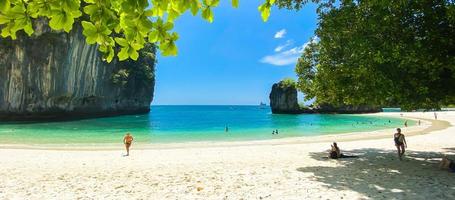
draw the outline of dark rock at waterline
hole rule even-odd
[[[320,104],[313,108],[311,109],[315,111],[315,112],[320,113],[334,113],[351,114],[370,113],[382,112],[382,108],[377,106],[361,105],[357,106],[349,105],[335,106],[328,104]]]
[[[154,89],[155,46],[149,45],[140,52],[140,58],[136,62],[131,61],[121,62],[115,59],[110,63],[103,62],[97,46],[87,44],[81,32],[82,28],[76,24],[70,33],[51,31],[47,25],[47,20],[38,20],[33,23],[36,31],[31,38],[19,32],[16,40],[0,38],[0,120],[44,120],[67,119],[145,113],[149,112]]]

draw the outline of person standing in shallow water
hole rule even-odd
[[[133,136],[128,132],[124,137],[123,142],[124,142],[127,153],[126,156],[129,156],[129,150],[131,146],[133,140]]]
[[[405,152],[405,148],[407,148],[406,139],[405,141],[405,136],[401,133],[401,129],[399,128],[397,128],[397,133],[394,134],[394,138],[395,146],[397,147],[398,155],[399,159],[402,160],[402,156],[403,156]]]

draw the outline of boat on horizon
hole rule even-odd
[[[259,105],[261,109],[265,109],[266,106],[268,106],[264,103],[262,102],[261,101]]]

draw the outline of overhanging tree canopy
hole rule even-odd
[[[39,18],[49,19],[49,27],[54,30],[71,31],[74,23],[81,23],[87,44],[99,44],[99,50],[104,53],[106,61],[110,62],[116,54],[121,61],[130,58],[134,60],[138,58],[138,50],[142,49],[146,43],[157,43],[163,55],[177,55],[177,49],[175,42],[178,38],[178,33],[172,32],[174,20],[189,10],[195,16],[199,11],[204,19],[210,22],[214,20],[213,8],[219,5],[220,0],[0,0],[0,22],[1,36],[16,39],[16,32],[23,31],[30,36],[34,33],[33,20]],[[258,9],[264,21],[269,17],[271,8],[276,0],[266,0]],[[233,8],[239,6],[239,0],[231,0]],[[120,51],[116,52],[117,47]]]
[[[364,1],[344,0],[338,6],[321,4],[323,12],[319,12],[319,25],[316,31],[317,40],[308,45],[298,63],[296,67],[296,72],[299,78],[299,89],[306,94],[306,98],[316,98],[317,103],[330,103],[336,105],[348,104],[353,105],[378,105],[383,106],[398,105],[405,109],[426,108],[435,108],[455,102],[455,2],[448,0],[434,0],[394,1],[390,0],[374,1]]]

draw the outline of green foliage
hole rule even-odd
[[[310,2],[319,2],[319,0],[276,0],[276,2],[275,4],[280,8],[292,9],[299,10],[306,4]]]
[[[137,61],[127,60],[123,62],[118,63],[119,69],[115,70],[111,77],[112,82],[116,85],[120,86],[125,87],[129,85],[133,85],[136,83],[142,85],[149,85],[153,83],[154,75],[154,68],[156,60],[155,57],[155,53],[156,47],[152,44],[147,43],[139,52],[139,57]]]
[[[68,32],[72,30],[74,23],[81,23],[83,28],[83,34],[86,38],[87,43],[99,45],[99,49],[104,55],[104,59],[109,63],[117,54],[118,60],[125,60],[129,58],[134,60],[138,59],[138,52],[147,42],[156,43],[164,56],[176,56],[178,51],[175,43],[178,38],[178,33],[172,32],[174,20],[189,10],[195,16],[201,11],[201,17],[211,23],[214,19],[213,8],[219,5],[220,0],[0,0],[0,24],[1,36],[16,39],[16,33],[22,30],[30,36],[34,33],[33,20],[39,18],[48,19],[50,28],[54,30]],[[275,0],[268,0],[258,8],[265,22],[270,14],[271,7]],[[232,0],[232,6],[236,8],[239,4],[239,0]]]
[[[306,94],[307,99],[316,98],[316,103],[329,103],[333,105],[368,105],[379,106],[398,105],[407,110],[419,108],[438,108],[442,105],[453,104],[455,100],[455,36],[455,6],[453,1],[445,0],[426,1],[422,0],[396,2],[391,0],[375,1],[358,1],[348,0],[335,7],[325,7],[325,12],[319,12],[319,26],[316,31],[319,41],[314,41],[308,45],[296,66],[296,72],[299,78],[298,85],[299,89]]]
[[[291,78],[287,78],[283,79],[283,80],[279,82],[279,86],[282,88],[296,87],[296,82]]]

